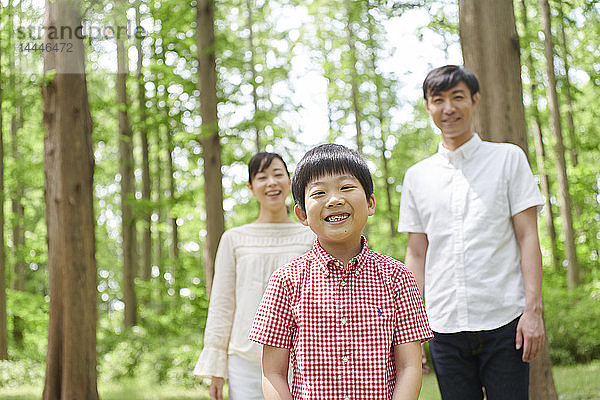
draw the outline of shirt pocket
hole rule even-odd
[[[490,218],[505,218],[510,215],[510,207],[508,199],[508,185],[505,179],[499,178],[491,178],[489,179],[481,179],[476,183],[471,185],[468,196],[469,203],[471,209],[479,219],[489,221]]]
[[[364,303],[359,306],[359,315],[356,326],[358,336],[363,337],[372,348],[373,352],[384,353],[388,353],[392,345],[394,332],[395,318],[395,308],[391,306]]]

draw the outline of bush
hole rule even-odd
[[[600,358],[600,288],[592,284],[570,292],[564,288],[549,288],[544,291],[545,319],[551,357],[554,364],[563,364],[586,363]]]
[[[39,383],[44,381],[45,371],[45,364],[34,360],[20,360],[16,361],[10,360],[0,360],[0,388],[11,387],[20,387],[24,385],[38,385]]]

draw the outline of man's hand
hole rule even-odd
[[[223,394],[224,378],[220,377],[212,377],[211,379],[211,383],[209,389],[210,400],[223,400]]]
[[[532,361],[543,347],[545,338],[544,326],[541,312],[537,311],[531,311],[525,310],[522,315],[517,326],[516,335],[516,350],[523,348],[522,361],[527,362]]]

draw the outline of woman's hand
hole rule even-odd
[[[211,383],[209,389],[210,400],[223,400],[223,394],[224,378],[220,377],[212,377],[211,379]]]

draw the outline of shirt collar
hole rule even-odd
[[[334,269],[345,269],[341,262],[323,249],[317,239],[316,239],[313,246],[313,251],[319,264],[326,276],[328,276]],[[352,258],[348,264],[348,269],[358,275],[364,267],[368,249],[366,237],[361,236],[361,250],[357,255]]]
[[[446,159],[449,160],[458,156],[462,156],[462,158],[467,159],[471,157],[482,141],[476,132],[472,137],[465,143],[458,148],[456,150],[452,151],[443,146],[442,142],[439,143],[438,148],[438,153]]]

